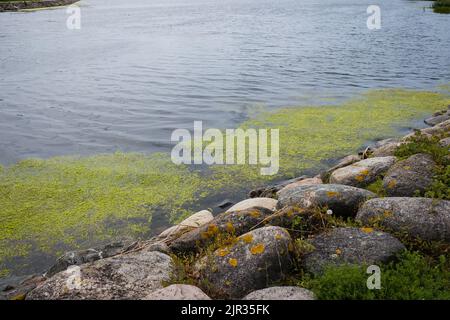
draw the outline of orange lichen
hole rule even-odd
[[[257,210],[252,210],[251,212],[250,210],[250,215],[255,218],[258,218],[260,216],[260,212]]]
[[[395,179],[394,179],[390,181],[389,182],[387,186],[390,190],[391,189],[395,187],[397,183]]]
[[[238,265],[237,259],[233,258],[230,258],[228,261],[229,264],[233,267],[237,267],[237,263]]]
[[[262,245],[261,243],[256,245],[252,247],[251,246],[250,252],[255,255],[258,254],[260,254],[264,252],[265,251],[265,247],[263,243]]]
[[[328,191],[327,194],[328,197],[334,197],[338,195],[338,192]]]
[[[226,225],[226,228],[227,232],[232,233],[236,232],[235,231],[235,229],[232,223],[230,222],[229,221]]]
[[[387,210],[385,210],[383,214],[384,217],[387,218],[392,216],[393,214],[391,211]]]
[[[244,235],[240,238],[246,243],[251,243],[253,240],[253,235],[251,234],[247,234],[245,235]]]
[[[217,251],[217,255],[221,257],[223,257],[229,254],[230,252],[231,251],[227,248],[222,248],[224,249],[220,249]]]
[[[369,227],[362,227],[360,230],[366,233],[371,233],[375,230],[373,228]]]

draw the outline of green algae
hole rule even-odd
[[[322,106],[289,107],[273,112],[262,112],[242,124],[241,128],[275,128],[280,130],[280,172],[274,176],[261,176],[258,166],[240,165],[217,165],[200,169],[184,165],[178,166],[174,165],[167,154],[154,154],[150,155],[117,153],[84,157],[58,157],[45,160],[33,159],[25,160],[9,167],[0,167],[0,266],[17,257],[26,256],[35,248],[43,252],[54,253],[57,247],[71,248],[121,237],[137,237],[147,235],[150,230],[152,215],[156,212],[166,214],[173,222],[186,215],[204,199],[218,194],[236,193],[270,180],[296,176],[307,170],[325,168],[324,160],[338,158],[354,152],[368,141],[401,135],[400,129],[450,104],[450,97],[442,93],[393,89],[371,91],[357,98],[341,104]]]

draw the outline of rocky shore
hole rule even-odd
[[[77,2],[80,0],[41,0],[37,1],[36,0],[32,1],[0,1],[0,12],[11,12],[23,10],[34,9],[44,8],[51,7],[64,6],[72,4]]]
[[[356,154],[347,156],[330,169],[314,177],[305,176],[252,190],[247,198],[214,217],[208,209],[198,212],[154,238],[143,241],[126,241],[109,244],[103,247],[65,253],[44,275],[30,276],[19,285],[1,288],[3,299],[145,299],[149,300],[182,299],[198,300],[209,299],[242,299],[253,300],[276,299],[309,300],[317,298],[317,293],[292,282],[299,277],[320,277],[331,267],[381,265],[398,262],[401,254],[407,249],[435,256],[440,255],[449,257],[450,233],[449,169],[450,107],[446,110],[436,113],[424,122],[430,127],[413,132],[402,138],[379,141]]]

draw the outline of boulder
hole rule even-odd
[[[214,217],[210,211],[206,210],[202,210],[190,216],[181,222],[177,225],[171,227],[162,232],[158,237],[160,239],[173,239],[178,237],[184,233],[191,230],[199,227],[212,221]]]
[[[374,182],[392,166],[396,162],[396,157],[390,156],[385,157],[378,157],[370,158],[356,162],[351,165],[335,170],[331,175],[329,179],[330,183],[348,185],[358,187],[364,187]]]
[[[219,238],[228,235],[238,236],[249,231],[254,227],[263,223],[266,218],[273,214],[273,211],[263,208],[256,207],[240,211],[228,212],[220,214],[217,216],[210,222],[198,228],[184,234],[169,244],[169,248],[175,253],[190,252],[196,252],[212,243]]]
[[[450,120],[446,120],[432,127],[420,130],[422,134],[429,135],[436,135],[445,134],[449,132],[450,132]],[[415,133],[411,134],[412,135]]]
[[[302,185],[279,193],[279,197],[278,208],[282,208],[286,206],[297,206],[301,208],[308,208],[325,207],[333,211],[335,215],[347,217],[354,216],[357,212],[360,205],[367,200],[376,196],[375,194],[369,191],[350,186],[333,184],[319,184],[317,185]]]
[[[292,241],[290,235],[285,229],[273,226],[268,226],[254,230],[239,237],[233,245],[219,249],[210,256],[206,256],[196,263],[195,268],[199,272],[200,278],[207,283],[209,291],[222,298],[240,298],[252,291],[264,288],[275,282],[283,280],[292,268],[292,261],[290,255],[290,250],[292,250]]]
[[[425,198],[409,197],[394,197],[390,198],[382,198],[369,200],[362,206],[357,215],[356,219],[366,224],[376,224],[388,229],[396,232],[407,233],[409,236],[426,240],[445,241],[450,243],[450,201]]]
[[[101,260],[79,266],[72,266],[68,270],[58,273],[43,283],[39,285],[32,291],[28,294],[27,299],[36,300],[90,299],[99,300],[122,299],[138,299],[146,296],[151,292],[162,287],[164,281],[168,281],[171,275],[174,271],[174,265],[171,257],[157,251],[148,251],[144,250],[142,251],[124,254]]]
[[[439,124],[445,121],[450,120],[450,110],[447,109],[436,113],[431,117],[423,121],[427,124],[431,126],[434,126]]]
[[[169,286],[152,292],[142,300],[211,300],[201,289],[192,285],[178,284],[174,284]]]
[[[277,196],[278,194],[278,192],[283,192],[301,185],[306,185],[323,184],[323,180],[318,177],[314,177],[312,178],[308,178],[295,182],[289,184],[284,187],[277,192]]]
[[[275,198],[277,192],[287,185],[295,182],[303,180],[307,178],[306,176],[301,176],[296,178],[283,181],[273,184],[261,187],[254,189],[249,192],[249,198],[263,197],[274,198]]]
[[[278,201],[276,199],[270,198],[251,198],[242,201],[236,204],[227,210],[226,212],[242,211],[250,208],[257,207],[265,208],[269,210],[274,211],[276,207]]]
[[[332,172],[340,168],[345,167],[354,163],[358,161],[362,160],[362,157],[358,155],[349,155],[340,160],[337,164],[326,171],[320,174],[320,177],[322,181],[327,182],[329,177]]]
[[[309,241],[314,249],[303,256],[302,263],[306,271],[316,274],[320,274],[329,266],[337,266],[353,264],[358,265],[369,265],[387,262],[394,258],[399,252],[405,249],[404,245],[397,239],[389,234],[369,228],[336,228],[315,237]]]
[[[377,142],[373,148],[371,156],[374,157],[379,157],[394,156],[396,149],[403,143],[398,140],[399,139],[395,139],[391,138],[393,139],[388,139],[382,140]]]
[[[45,274],[46,277],[50,277],[61,271],[66,270],[70,266],[75,265],[79,265],[90,262],[114,256],[128,251],[134,249],[138,245],[138,241],[131,241],[125,240],[111,243],[101,247],[67,252],[62,256],[58,258],[56,262]]]
[[[277,287],[271,287],[255,291],[252,292],[244,297],[243,300],[315,300],[314,293],[306,289],[294,286],[281,286]]]
[[[404,160],[398,162],[391,167],[386,174],[383,180],[383,188],[388,196],[392,197],[397,196],[414,196],[418,192],[422,193],[431,185],[436,165],[431,156],[427,154],[415,154]]]

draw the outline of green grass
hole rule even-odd
[[[446,14],[450,13],[450,0],[438,0],[434,2],[432,6],[434,12],[439,13],[446,13]]]
[[[306,277],[297,284],[312,290],[319,299],[334,300],[346,299],[349,300],[367,300],[380,299],[395,300],[450,299],[450,262],[449,257],[440,256],[438,260],[432,260],[418,253],[406,252],[399,257],[398,263],[392,263],[380,265],[381,275],[381,289],[368,290],[367,285],[367,280],[370,275],[366,273],[367,266],[351,266],[333,267],[326,269],[325,273],[318,277]]]

